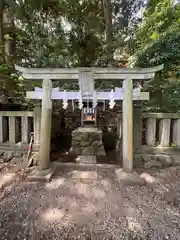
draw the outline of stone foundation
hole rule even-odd
[[[96,128],[92,127],[87,128],[85,127],[81,127],[72,131],[72,137],[71,152],[77,155],[92,156],[106,155],[105,152],[102,140],[102,131]]]
[[[179,155],[175,155],[159,154],[134,154],[134,167],[141,167],[149,169],[150,168],[164,168],[172,166],[180,166],[180,157]]]

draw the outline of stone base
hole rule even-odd
[[[81,155],[79,156],[75,159],[77,163],[81,163],[92,164],[96,164],[97,160],[97,157],[95,156],[85,156]]]
[[[136,154],[135,152],[134,157],[134,167],[143,167],[148,169],[153,168],[164,168],[169,167],[173,165],[180,165],[180,157],[179,155],[171,154],[148,154],[142,153]]]
[[[118,180],[120,184],[125,185],[144,185],[145,183],[145,181],[141,178],[137,172],[128,173],[123,171],[123,169],[116,169],[115,172],[117,179]]]
[[[44,170],[40,170],[37,168],[26,178],[30,181],[39,181],[48,182],[50,181],[55,170],[53,167],[53,169],[51,168]]]
[[[82,127],[75,129],[72,133],[72,141],[71,146],[72,146],[70,151],[71,153],[75,153],[76,155],[91,156],[95,156],[106,155],[105,152],[102,140],[102,131],[94,127]]]

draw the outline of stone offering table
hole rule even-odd
[[[89,156],[93,156],[106,155],[105,152],[102,140],[102,131],[94,127],[82,127],[75,129],[72,133],[72,137],[71,152],[75,153],[77,155]]]

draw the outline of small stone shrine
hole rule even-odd
[[[72,133],[72,141],[71,146],[72,144],[71,151],[73,152],[77,155],[88,156],[94,156],[105,155],[105,152],[104,147],[102,141],[102,132],[101,130],[96,128],[97,127],[92,127],[88,126],[90,127],[82,127],[75,129]]]
[[[78,128],[73,131],[72,134],[71,152],[77,155],[81,156],[82,162],[83,160],[83,156],[94,156],[105,155],[105,152],[102,140],[102,130],[98,129],[96,125],[96,105],[97,103],[94,92],[94,80],[93,75],[91,71],[80,71],[79,81],[79,85],[82,96],[83,102],[82,100],[81,119],[81,127]]]

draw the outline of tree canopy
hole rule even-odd
[[[0,3],[0,72],[1,92],[10,97],[24,101],[23,97],[25,91],[33,87],[34,83],[25,81],[19,77],[14,69],[14,63],[30,67],[78,67],[80,66],[87,67],[91,66],[100,67],[120,66],[118,59],[114,59],[114,54],[119,55],[130,56],[129,60],[129,64],[133,66],[146,67],[165,63],[165,69],[161,75],[157,75],[155,79],[146,86],[142,86],[151,93],[151,100],[146,107],[147,110],[180,111],[180,101],[178,96],[180,95],[179,73],[180,45],[180,5],[170,0],[89,0],[41,0],[37,1],[33,0],[1,0]],[[104,82],[101,87],[105,88],[109,86]]]

